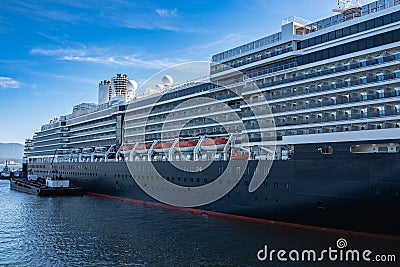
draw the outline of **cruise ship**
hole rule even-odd
[[[400,236],[400,40],[400,0],[381,0],[361,6],[359,1],[341,0],[333,16],[314,22],[296,17],[283,20],[280,32],[212,56],[208,76],[173,85],[176,77],[171,69],[157,76],[161,83],[152,85],[141,95],[137,90],[137,84],[120,73],[110,81],[102,81],[99,85],[99,104],[85,103],[75,106],[72,113],[55,119],[44,125],[26,142],[25,159],[29,173],[44,177],[50,169],[93,194],[198,210],[207,213],[248,217],[289,224]],[[192,69],[199,63],[188,63],[187,68]]]

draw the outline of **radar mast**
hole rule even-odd
[[[337,0],[338,6],[338,8],[332,10],[334,12],[343,14],[344,18],[345,21],[350,20],[357,17],[361,17],[361,5],[360,0]]]

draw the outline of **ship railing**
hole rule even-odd
[[[302,25],[306,25],[314,23],[313,22],[309,20],[295,16],[292,16],[287,18],[283,20],[282,21],[282,25],[286,25],[290,23],[297,23]]]
[[[141,100],[169,92],[186,88],[191,87],[195,85],[198,85],[211,82],[210,81],[210,77],[208,74],[207,76],[196,78],[195,79],[186,81],[170,87],[164,87],[163,89],[156,91],[150,91],[147,93],[135,97],[135,100]]]

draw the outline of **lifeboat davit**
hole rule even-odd
[[[158,153],[168,152],[172,146],[172,143],[159,143],[154,146],[154,150],[157,154]]]
[[[208,139],[204,139],[201,144],[201,148],[204,150],[210,150],[214,151],[216,150],[218,151],[223,150],[227,142],[227,140],[223,138],[206,138]]]
[[[148,149],[150,149],[151,148],[151,144],[140,144],[136,146],[135,151],[135,152],[139,154],[143,154],[147,153]]]
[[[97,157],[103,157],[108,150],[108,147],[100,146],[101,147],[96,147],[94,150],[94,156]]]
[[[125,146],[121,146],[119,150],[120,153],[123,154],[129,154],[133,148],[133,146],[131,145],[123,145]]]
[[[192,152],[195,148],[197,144],[197,141],[180,141],[176,146],[176,150],[180,151],[181,152]]]
[[[90,148],[83,148],[82,151],[82,156],[85,157],[90,157],[94,151],[94,149],[89,147]]]

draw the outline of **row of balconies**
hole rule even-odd
[[[396,97],[400,96],[400,89],[395,91],[385,92],[377,92],[370,94],[362,94],[340,95],[336,95],[329,97],[324,97],[320,99],[308,99],[300,101],[292,102],[287,102],[283,104],[271,104],[270,107],[271,112],[276,113],[295,111],[302,110],[306,110],[311,108],[315,108],[326,107],[335,105],[348,104],[381,99]],[[243,118],[255,116],[253,112],[247,109],[243,113]]]
[[[328,68],[323,70],[321,69],[317,71],[304,74],[297,75],[293,77],[284,78],[279,80],[273,80],[268,82],[256,83],[258,88],[265,88],[295,82],[324,76],[332,74],[346,72],[346,71],[358,69],[378,65],[383,64],[389,62],[400,60],[400,53],[397,54],[380,58],[380,59],[375,58],[375,59],[368,60],[356,63],[348,64],[349,65],[336,66],[332,68]],[[253,74],[249,73],[245,74],[250,78],[255,78],[255,77],[275,72],[274,70],[268,69],[270,70],[260,71]],[[285,70],[283,65],[280,70]],[[250,87],[254,87],[252,84]]]
[[[321,116],[309,117],[308,120],[306,116],[297,117],[275,118],[275,124],[277,127],[281,126],[285,126],[305,124],[319,123],[328,122],[342,121],[360,119],[380,118],[382,117],[389,116],[400,115],[400,110],[383,110],[381,111],[377,111],[361,112],[357,114],[348,114],[340,115],[324,114]],[[247,129],[258,129],[257,125],[252,125]]]
[[[306,87],[300,87],[290,91],[286,90],[266,92],[264,93],[264,97],[258,98],[253,98],[249,100],[250,104],[261,102],[265,102],[265,100],[274,100],[293,97],[322,92],[352,87],[353,86],[365,85],[369,85],[375,83],[385,81],[389,81],[400,78],[400,71],[396,71],[396,72],[374,77],[366,78],[362,78],[355,80],[347,81],[339,83],[328,85],[310,85]]]
[[[355,131],[374,130],[381,129],[400,128],[400,124],[397,120],[397,122],[389,123],[388,122],[374,123],[355,124],[349,125],[341,125],[321,127],[309,128],[301,129],[279,130],[276,134],[279,140],[284,136],[303,135],[312,134],[327,133],[340,132]]]

